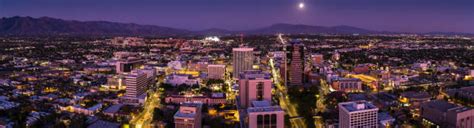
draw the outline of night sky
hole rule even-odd
[[[325,26],[346,25],[364,28],[372,30],[382,30],[398,32],[459,32],[474,33],[474,0],[0,0],[0,17],[23,16],[39,17],[44,16],[65,19],[85,21],[95,21],[100,20],[155,25],[196,30],[215,28],[220,28],[232,30],[245,30],[268,26],[277,23],[283,23],[317,25]],[[305,3],[305,9],[297,8],[300,1]]]

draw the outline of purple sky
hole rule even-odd
[[[474,33],[474,0],[0,0],[0,17],[23,16],[39,17],[43,16],[84,21],[99,20],[157,25],[195,30],[214,28],[221,28],[233,30],[244,30],[268,26],[277,23],[286,23],[328,26],[347,25],[374,30],[381,30],[401,32],[459,32]],[[298,2],[304,2],[306,7],[302,10],[297,8]]]

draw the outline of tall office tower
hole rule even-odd
[[[186,102],[184,103],[182,103],[179,109],[174,116],[174,118],[175,128],[201,128],[201,124],[202,116],[201,118],[202,103]]]
[[[252,107],[247,108],[248,117],[246,121],[248,126],[248,128],[284,128],[284,111],[278,106],[271,106],[270,102],[268,101],[253,101],[252,103]]]
[[[271,75],[268,73],[256,70],[248,70],[241,73],[238,81],[239,85],[239,97],[240,105],[242,108],[246,108],[250,105],[252,101],[260,101],[264,100],[271,101],[271,97],[272,81],[270,77]]]
[[[208,78],[211,79],[223,79],[225,74],[225,65],[209,65],[207,66],[208,72]]]
[[[239,78],[240,71],[241,72],[242,72],[246,70],[250,70],[252,69],[253,61],[254,61],[253,48],[233,48],[233,78]]]
[[[371,103],[363,100],[359,101],[343,102],[338,104],[339,112],[339,127],[344,128],[357,128],[361,127],[366,128],[377,128],[378,126],[378,108]]]
[[[139,70],[134,70],[128,74],[126,74],[125,79],[126,91],[125,95],[126,97],[135,98],[140,96],[144,94],[149,80],[146,73],[138,71]]]
[[[312,54],[311,56],[313,64],[321,65],[323,63],[324,59],[322,54]]]
[[[288,62],[290,65],[288,69],[289,71],[289,84],[292,85],[303,85],[304,77],[304,53],[304,45],[301,43],[297,42],[293,42],[292,44],[288,46],[287,51],[288,49]]]
[[[432,125],[435,125],[439,127],[446,128],[473,128],[474,126],[474,109],[469,107],[466,107],[451,103],[441,100],[436,100],[432,101],[426,102],[421,105],[421,116],[424,121]]]

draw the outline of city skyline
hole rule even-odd
[[[267,0],[255,1],[246,0],[240,1],[216,1],[212,0],[194,1],[185,0],[171,1],[122,1],[118,2],[106,1],[71,1],[65,2],[54,0],[43,1],[39,2],[26,0],[14,1],[2,1],[0,3],[0,17],[24,16],[39,17],[45,16],[69,20],[90,21],[107,21],[127,23],[134,23],[148,25],[154,25],[193,30],[201,30],[215,28],[231,30],[246,30],[264,27],[279,23],[314,25],[321,26],[330,26],[347,25],[377,31],[406,32],[420,33],[433,32],[451,32],[474,33],[474,25],[470,24],[474,21],[474,17],[470,16],[474,2],[467,0],[444,1],[440,0],[430,0],[411,1],[405,0],[380,2],[373,0],[352,1],[344,0],[329,1],[325,0],[318,1],[304,0],[283,0],[271,1]],[[304,8],[299,8],[299,3],[304,3]]]
[[[354,127],[389,128],[441,127],[446,128],[474,128],[474,29],[474,0],[245,0],[64,0],[0,0],[0,128],[153,128],[350,128]]]

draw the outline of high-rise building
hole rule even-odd
[[[338,104],[339,112],[339,127],[344,128],[360,128],[358,127],[367,128],[377,128],[378,126],[378,108],[371,103],[363,100],[359,101],[343,102]]]
[[[303,85],[304,77],[304,45],[301,43],[297,42],[293,42],[292,44],[288,46],[287,51],[288,49],[288,62],[290,66],[287,69],[289,73],[289,84],[292,85]]]
[[[457,105],[441,100],[433,100],[435,101],[430,101],[422,104],[421,107],[421,117],[423,118],[423,122],[430,122],[427,124],[437,125],[438,127],[449,128],[473,128],[474,126],[474,109]]]
[[[182,103],[179,109],[174,116],[174,118],[175,128],[201,128],[202,117],[201,116],[202,107],[202,103],[186,102],[184,103]]]
[[[256,70],[248,70],[241,73],[238,81],[239,85],[239,97],[240,105],[242,108],[246,108],[250,105],[252,101],[260,101],[264,100],[271,101],[271,97],[272,81],[270,77],[271,75],[268,73]]]
[[[254,59],[253,48],[233,48],[233,78],[239,78],[240,71],[241,72],[242,72],[246,70],[251,70],[253,65]]]
[[[147,78],[147,74],[143,72],[137,71],[139,70],[135,70],[125,75],[125,81],[126,89],[125,96],[128,97],[138,97],[144,94],[149,81]]]
[[[263,100],[265,101],[253,101],[252,103],[252,107],[247,108],[248,117],[246,121],[248,126],[248,128],[284,128],[284,111],[278,106],[272,106],[269,101]]]
[[[225,74],[225,65],[209,65],[207,66],[208,72],[208,78],[211,79],[223,79]]]

